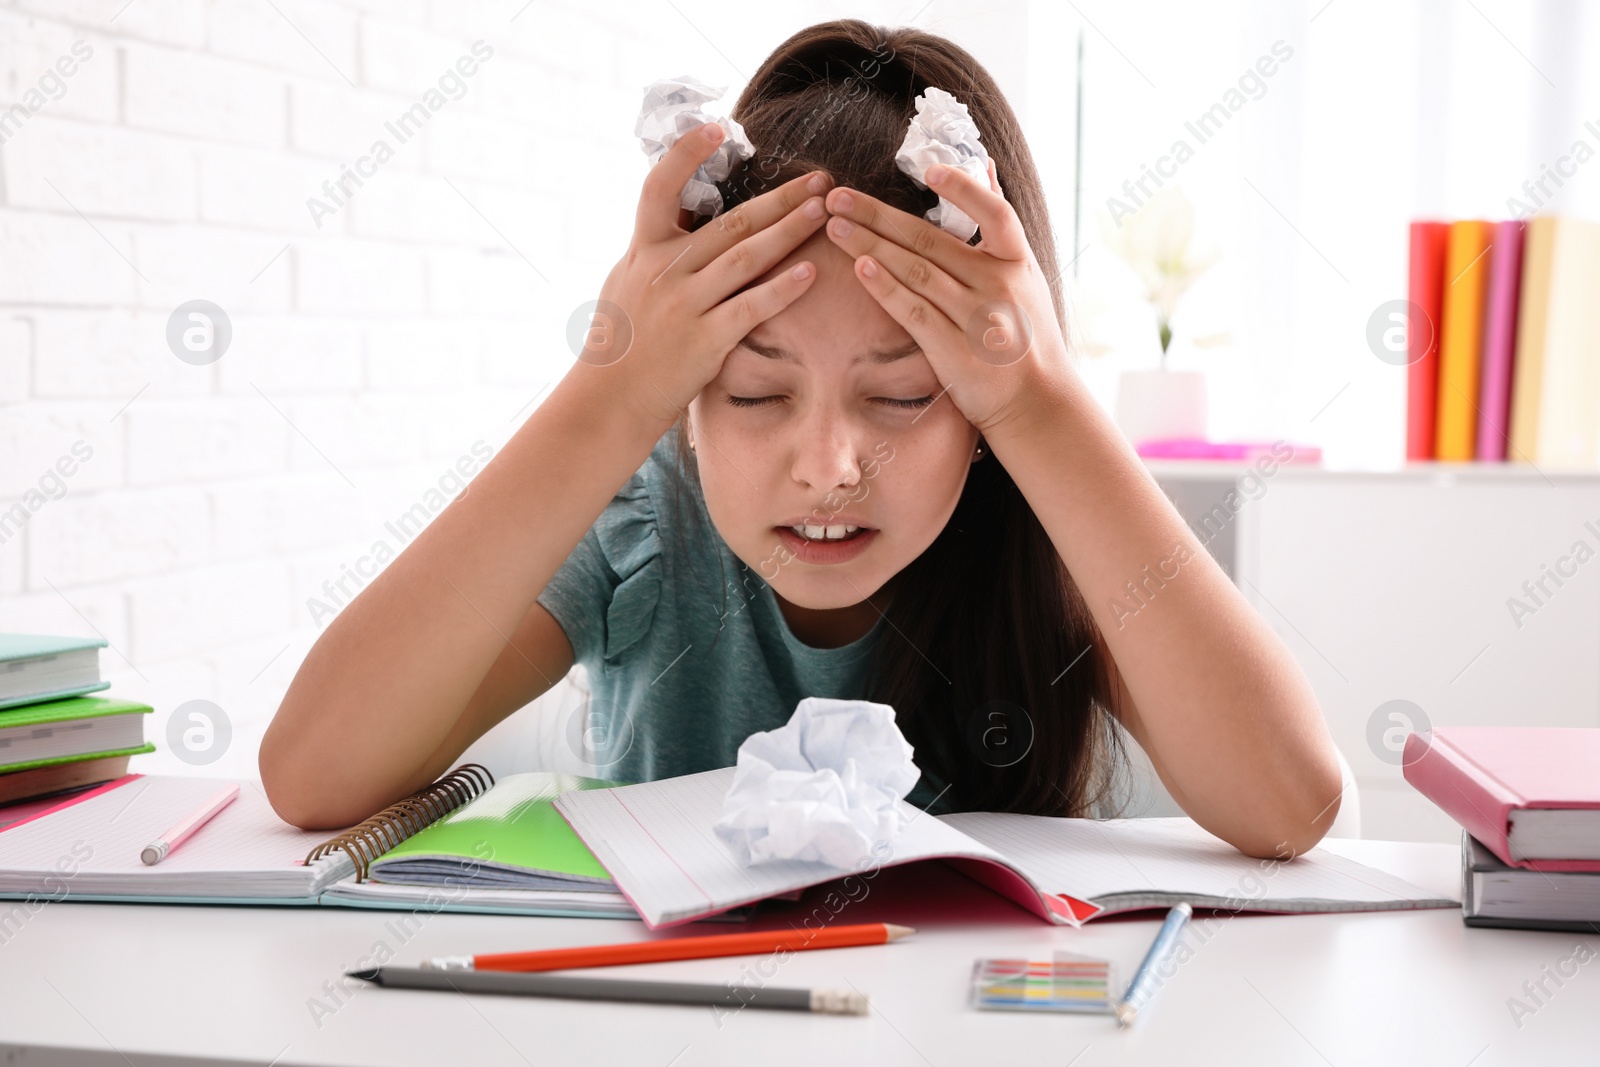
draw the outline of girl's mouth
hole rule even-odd
[[[817,525],[805,524],[779,528],[790,530],[809,541],[837,541],[851,539],[863,532],[866,528],[848,524]]]
[[[826,526],[777,526],[773,528],[784,545],[801,561],[821,565],[841,563],[860,555],[872,542],[878,534],[877,529],[839,524]]]

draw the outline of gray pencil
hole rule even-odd
[[[349,972],[349,976],[360,978],[387,987],[593,999],[716,1005],[732,1009],[747,1007],[843,1014],[867,1014],[867,995],[851,990],[786,988],[628,979],[576,977],[546,973],[478,971],[460,971],[384,965],[373,969]]]

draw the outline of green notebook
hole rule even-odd
[[[100,680],[98,650],[108,643],[102,638],[91,638],[14,634],[0,634],[0,709],[83,694],[108,688],[110,683]]]
[[[144,739],[144,717],[152,712],[151,706],[133,701],[96,697],[79,697],[12,708],[0,713],[0,774],[89,756],[136,754],[155,750]]]
[[[569,775],[539,772],[507,775],[482,795],[382,854],[370,867],[370,878],[383,883],[426,886],[616,892],[611,877],[551,804],[556,795],[572,790],[607,788],[621,783]]]

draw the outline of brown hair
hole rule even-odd
[[[971,466],[957,508],[935,542],[887,583],[889,623],[869,669],[868,696],[895,708],[900,727],[916,749],[915,761],[942,795],[938,810],[991,810],[1085,816],[1104,798],[1119,740],[1111,722],[1111,680],[1091,614],[1040,522],[1005,468],[990,455]],[[762,64],[731,110],[757,150],[720,184],[728,209],[815,168],[828,171],[836,181],[920,217],[938,198],[899,170],[893,160],[921,92],[931,85],[946,90],[967,106],[1039,263],[1047,271],[1058,324],[1066,326],[1054,241],[1041,184],[1017,119],[993,79],[968,52],[943,37],[910,28],[886,29],[848,18],[807,27],[787,39]],[[678,449],[684,471],[693,469],[679,432]]]

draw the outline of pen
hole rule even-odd
[[[439,957],[423,961],[423,968],[454,971],[510,971],[527,972],[700,958],[748,955],[877,944],[898,940],[914,932],[913,928],[883,922],[826,927],[813,931],[789,930],[681,937],[649,941],[468,956]]]
[[[1192,915],[1192,907],[1184,901],[1171,909],[1141,964],[1130,982],[1122,999],[1115,1007],[1119,1027],[1129,1026],[1158,986],[1155,976],[1156,969],[1170,957],[1178,943],[1182,931]]]
[[[239,792],[239,785],[234,783],[219,791],[202,806],[185,817],[165,832],[155,841],[143,849],[139,856],[145,865],[156,865],[236,798]]]
[[[865,1015],[868,1011],[868,996],[853,990],[814,989],[581,977],[546,974],[479,971],[450,971],[433,968],[385,966],[352,972],[348,975],[388,987],[450,991],[531,995],[586,999],[642,1001],[724,1006],[736,1010],[745,1006],[821,1013]]]

